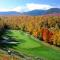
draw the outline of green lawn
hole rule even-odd
[[[52,48],[48,46],[45,46],[45,45],[40,42],[42,41],[39,42],[37,41],[29,35],[21,31],[17,30],[10,30],[5,34],[12,37],[10,38],[14,38],[18,41],[20,41],[20,45],[19,43],[18,45],[13,47],[16,51],[21,52],[27,55],[31,56],[35,56],[36,58],[36,56],[45,58],[47,60],[60,60],[60,50],[57,50]]]

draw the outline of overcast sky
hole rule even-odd
[[[37,9],[46,10],[50,8],[56,7],[57,9],[57,7],[60,8],[60,0],[0,0],[0,12],[3,11],[15,11],[20,12],[29,11]]]

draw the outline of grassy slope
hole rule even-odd
[[[15,51],[21,52],[28,55],[33,56],[37,56],[45,58],[48,60],[60,60],[60,51],[58,50],[56,50],[48,46],[46,46],[40,42],[33,40],[35,39],[30,37],[32,36],[29,36],[21,31],[14,30],[10,30],[7,34],[7,35],[11,36],[11,37],[16,39],[17,40],[21,42],[20,44],[19,44],[15,47],[13,48],[17,50]]]

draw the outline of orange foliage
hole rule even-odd
[[[38,31],[33,30],[35,31],[33,31],[33,36],[37,38],[38,36]]]
[[[44,28],[42,32],[42,37],[45,42],[47,42],[51,43],[51,38],[53,34],[53,33],[48,30],[48,28]]]
[[[42,33],[42,37],[45,42],[48,42],[48,37],[49,31],[46,27],[45,29],[43,29]]]

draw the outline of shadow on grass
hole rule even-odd
[[[12,49],[17,46],[19,45],[17,44],[21,44],[27,42],[25,40],[21,39],[18,40],[14,38],[13,37],[8,35],[4,35],[5,37],[6,38],[1,38],[2,41],[0,42],[0,50],[1,49],[5,48],[5,49],[9,48],[13,48]],[[15,44],[12,43],[12,44],[6,42],[18,42]],[[5,43],[1,43],[2,42],[3,42]]]
[[[4,51],[8,54],[10,55],[14,55],[18,56],[22,58],[25,58],[24,55],[23,55],[20,53],[14,50],[14,46],[15,48],[18,44],[22,44],[23,41],[21,39],[21,42],[19,41],[13,40],[15,39],[10,38],[10,37],[9,35],[9,40],[12,41],[16,42],[20,42],[21,43],[14,44],[4,44],[0,43],[0,49]],[[12,49],[12,50],[11,51],[11,49]]]

